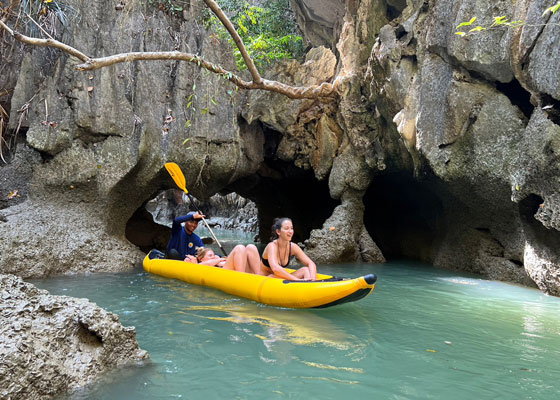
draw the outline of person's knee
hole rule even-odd
[[[245,246],[244,246],[240,244],[234,247],[232,251],[245,251]]]
[[[179,251],[173,248],[167,252],[165,256],[167,259],[182,260],[183,260],[184,256],[183,258]]]

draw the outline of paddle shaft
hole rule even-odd
[[[204,217],[201,217],[202,220],[206,227],[209,231],[211,235],[218,245],[224,255],[227,257],[228,255],[227,253],[215,235]],[[203,214],[200,210],[196,205],[192,197],[189,193],[185,191],[192,205],[198,212],[201,216]]]

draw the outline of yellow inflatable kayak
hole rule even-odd
[[[144,259],[143,266],[147,272],[169,278],[178,279],[193,284],[211,287],[233,295],[250,299],[262,303],[279,307],[298,308],[324,308],[358,300],[365,297],[373,291],[377,277],[372,274],[353,279],[341,278],[318,274],[318,281],[292,281],[223,269],[215,267],[175,260],[163,259],[163,253],[153,249]]]

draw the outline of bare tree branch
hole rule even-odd
[[[52,47],[57,48],[85,62],[90,59],[85,54],[74,48],[58,41],[54,39],[46,39],[32,38],[21,34],[13,30],[7,26],[4,22],[0,20],[0,26],[6,30],[9,34],[19,41],[30,45],[42,47]]]
[[[89,57],[77,49],[51,38],[43,39],[28,37],[12,29],[0,19],[0,27],[4,29],[17,40],[23,43],[35,46],[56,48],[81,60],[83,63],[76,66],[78,71],[89,71],[124,62],[147,60],[174,60],[191,62],[209,71],[220,75],[240,88],[250,90],[259,89],[278,93],[293,99],[313,99],[321,97],[330,97],[334,95],[335,87],[332,83],[325,82],[319,85],[305,86],[292,86],[280,82],[263,79],[260,75],[253,61],[249,55],[239,35],[228,18],[213,0],[204,0],[228,30],[240,51],[250,71],[253,81],[249,82],[220,66],[207,61],[196,55],[179,51],[159,52],[131,52],[96,58]]]

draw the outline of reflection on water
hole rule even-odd
[[[164,287],[173,292],[172,296],[177,302],[182,304],[186,302],[191,304],[176,311],[182,322],[188,324],[196,324],[195,319],[203,319],[237,325],[245,333],[253,336],[261,341],[267,351],[261,358],[266,362],[271,362],[270,357],[274,357],[274,362],[282,362],[298,358],[291,352],[299,346],[315,346],[319,345],[352,352],[354,359],[361,359],[360,355],[373,339],[360,340],[351,332],[351,328],[337,323],[331,319],[324,317],[316,310],[294,310],[271,307],[242,299],[236,299],[222,292],[202,287],[184,285],[183,283],[158,277],[153,278],[158,281],[158,286]],[[317,368],[349,370],[356,371],[360,368],[340,367],[311,362],[301,361],[307,365]],[[229,340],[236,343],[240,340],[237,335],[232,335]],[[359,321],[362,317],[358,312],[355,316]]]
[[[150,352],[151,362],[144,366],[117,371],[100,383],[72,395],[65,399],[133,400],[190,398],[219,399],[224,398],[255,399],[339,399],[351,396],[358,399],[532,399],[545,400],[558,398],[557,380],[560,375],[560,299],[546,296],[534,290],[452,273],[412,263],[395,262],[382,265],[355,265],[321,266],[324,272],[340,276],[357,276],[375,272],[379,279],[373,294],[357,302],[321,310],[298,310],[275,308],[232,296],[210,288],[195,286],[138,271],[132,273],[63,278],[34,282],[53,293],[87,298],[120,315],[123,324],[136,326],[139,345]]]
[[[228,316],[211,316],[192,313],[202,318],[229,322],[237,324],[257,324],[265,328],[267,335],[255,335],[264,342],[269,350],[273,349],[274,342],[287,342],[298,345],[313,345],[320,344],[346,350],[353,344],[358,342],[356,337],[335,326],[327,319],[309,312],[304,312],[288,314],[285,310],[270,308],[259,307],[253,304],[248,304],[241,306],[219,305],[197,306],[191,306],[185,309],[184,313],[200,311],[217,311]]]

